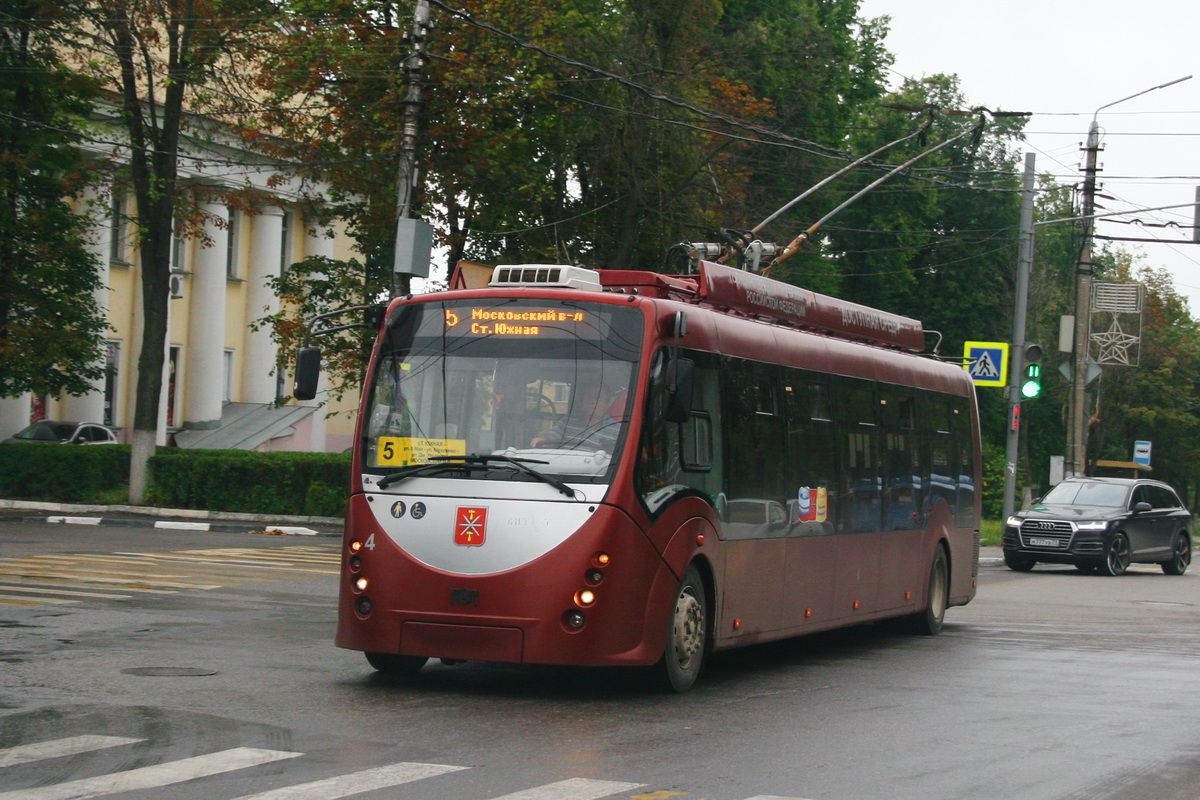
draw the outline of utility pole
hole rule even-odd
[[[1083,239],[1076,280],[1076,311],[1074,323],[1072,385],[1066,459],[1066,471],[1068,475],[1083,475],[1086,470],[1086,442],[1087,434],[1086,391],[1091,309],[1091,289],[1094,266],[1092,255],[1097,164],[1097,154],[1099,150],[1099,129],[1097,117],[1101,110],[1154,91],[1191,79],[1192,74],[1147,89],[1098,107],[1094,113],[1088,133],[1083,191]]]
[[[1007,432],[1005,477],[1002,519],[1007,520],[1015,511],[1015,495],[1018,459],[1020,404],[1021,398],[1020,387],[1024,374],[1024,355],[1029,285],[1033,257],[1034,235],[1033,217],[1036,182],[1035,165],[1036,155],[1030,152],[1025,154],[1025,166],[1019,236],[1019,253],[1016,277],[1013,332],[1009,360],[1008,390],[1009,396],[1009,423]]]
[[[430,17],[429,0],[416,0],[411,32],[412,49],[405,62],[406,96],[404,102],[404,119],[401,143],[397,198],[397,233],[393,268],[392,297],[409,294],[411,276],[427,277],[432,238],[432,230],[428,224],[411,218],[413,196],[418,177],[416,163],[418,127],[421,104],[421,87],[424,52]]]
[[[1086,470],[1086,436],[1087,432],[1086,393],[1087,360],[1089,348],[1091,287],[1094,268],[1092,258],[1097,162],[1099,146],[1099,129],[1097,121],[1093,117],[1088,134],[1084,175],[1082,208],[1083,238],[1080,256],[1076,272],[1076,286],[1070,412],[1066,465],[1067,475],[1083,475]]]

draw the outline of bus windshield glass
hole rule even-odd
[[[625,441],[642,336],[642,314],[628,307],[568,300],[486,299],[415,303],[403,307],[394,315],[374,361],[363,432],[363,469],[369,473],[386,474],[448,456],[496,455],[523,460],[537,472],[571,482],[608,483]],[[469,477],[485,480],[537,480],[533,476],[501,458],[483,461],[487,468],[428,470],[427,476]]]

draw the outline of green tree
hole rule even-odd
[[[189,196],[180,180],[181,142],[188,128],[199,141],[212,135],[194,114],[226,108],[241,95],[241,72],[235,67],[235,57],[249,50],[253,41],[263,34],[276,11],[270,0],[80,0],[62,4],[81,17],[84,24],[58,42],[99,77],[116,98],[117,129],[123,134],[129,184],[136,199],[136,246],[139,251],[143,325],[135,395],[129,501],[141,504],[148,481],[148,463],[155,450],[168,318],[171,244],[177,225],[189,222]]]
[[[96,86],[61,63],[47,29],[59,29],[72,21],[57,5],[27,0],[7,3],[0,20],[0,239],[6,244],[0,262],[0,396],[13,397],[29,391],[39,394],[86,394],[103,372],[102,342],[107,323],[92,294],[100,285],[97,261],[86,248],[88,217],[75,213],[65,199],[81,189],[86,165],[79,149],[78,126],[89,112]]]

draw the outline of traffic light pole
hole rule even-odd
[[[1024,376],[1025,339],[1029,282],[1033,256],[1034,233],[1033,218],[1036,177],[1034,153],[1026,153],[1019,236],[1019,253],[1016,276],[1014,317],[1012,345],[1010,349],[1008,382],[1009,408],[1006,444],[1006,458],[1002,521],[1014,514],[1018,456],[1021,386]]]

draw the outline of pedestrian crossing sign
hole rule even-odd
[[[963,366],[968,372],[977,387],[1005,387],[1008,367],[1009,344],[1001,342],[977,342],[969,341],[964,343]]]

